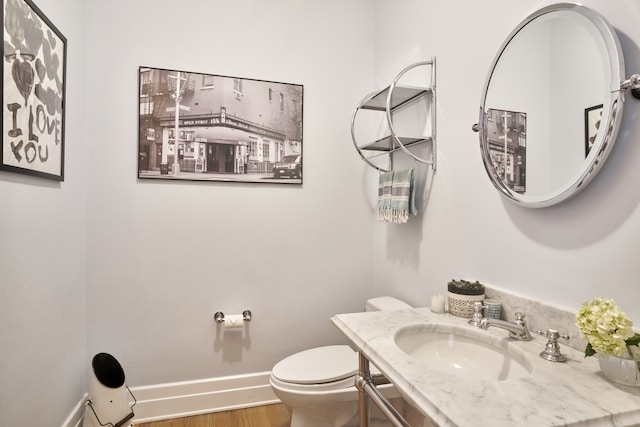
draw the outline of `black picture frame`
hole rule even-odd
[[[4,31],[2,104],[3,102],[2,147],[0,154],[0,170],[36,176],[64,182],[65,107],[67,40],[59,30],[31,0],[4,0],[1,15]]]
[[[303,110],[304,87],[299,84],[141,66],[139,70],[139,136],[137,149],[138,179],[144,179],[302,184]]]
[[[584,115],[585,129],[585,158],[588,156],[597,136],[599,128],[601,123],[603,108],[603,104],[593,106],[585,109]]]

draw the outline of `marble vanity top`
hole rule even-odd
[[[533,333],[532,341],[518,341],[508,338],[508,332],[494,327],[482,332],[504,339],[506,346],[514,346],[529,355],[533,370],[530,376],[507,381],[469,380],[447,374],[416,362],[396,346],[393,336],[401,327],[414,324],[434,323],[455,325],[476,329],[467,324],[467,320],[447,314],[434,314],[427,308],[405,310],[340,314],[333,317],[332,321],[346,336],[396,387],[403,397],[440,426],[509,426],[640,426],[640,388],[627,387],[609,382],[602,376],[596,357],[585,358],[582,352],[561,344],[562,351],[568,360],[564,363],[547,362],[538,355],[545,348],[546,338]]]

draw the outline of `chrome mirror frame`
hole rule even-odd
[[[615,31],[600,14],[582,5],[573,3],[559,3],[542,8],[525,18],[510,34],[500,48],[491,66],[484,86],[480,105],[479,122],[471,128],[476,132],[479,132],[480,146],[484,166],[492,182],[499,192],[509,200],[523,207],[538,208],[551,206],[573,197],[590,182],[601,168],[613,148],[620,126],[626,90],[631,89],[633,96],[638,97],[640,85],[640,75],[635,74],[627,80],[624,79],[624,59],[620,43]],[[610,64],[611,79],[609,87],[609,96],[603,101],[603,125],[599,128],[607,130],[598,132],[594,145],[574,180],[560,186],[547,194],[539,196],[529,196],[515,192],[506,185],[493,166],[489,153],[489,144],[487,134],[487,122],[486,101],[492,76],[505,50],[509,44],[520,31],[537,18],[556,11],[571,11],[586,17],[597,29],[605,42],[608,53],[611,59]]]

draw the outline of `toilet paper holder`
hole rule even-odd
[[[252,313],[249,309],[245,309],[242,313],[242,320],[245,322],[250,322],[252,319]],[[219,311],[214,314],[214,320],[218,323],[224,323],[225,319],[225,316],[223,312]]]

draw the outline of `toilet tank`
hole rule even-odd
[[[383,297],[378,297],[367,300],[366,304],[365,311],[369,312],[374,311],[401,310],[414,308],[413,307],[402,301],[392,297],[388,296],[381,296]]]

